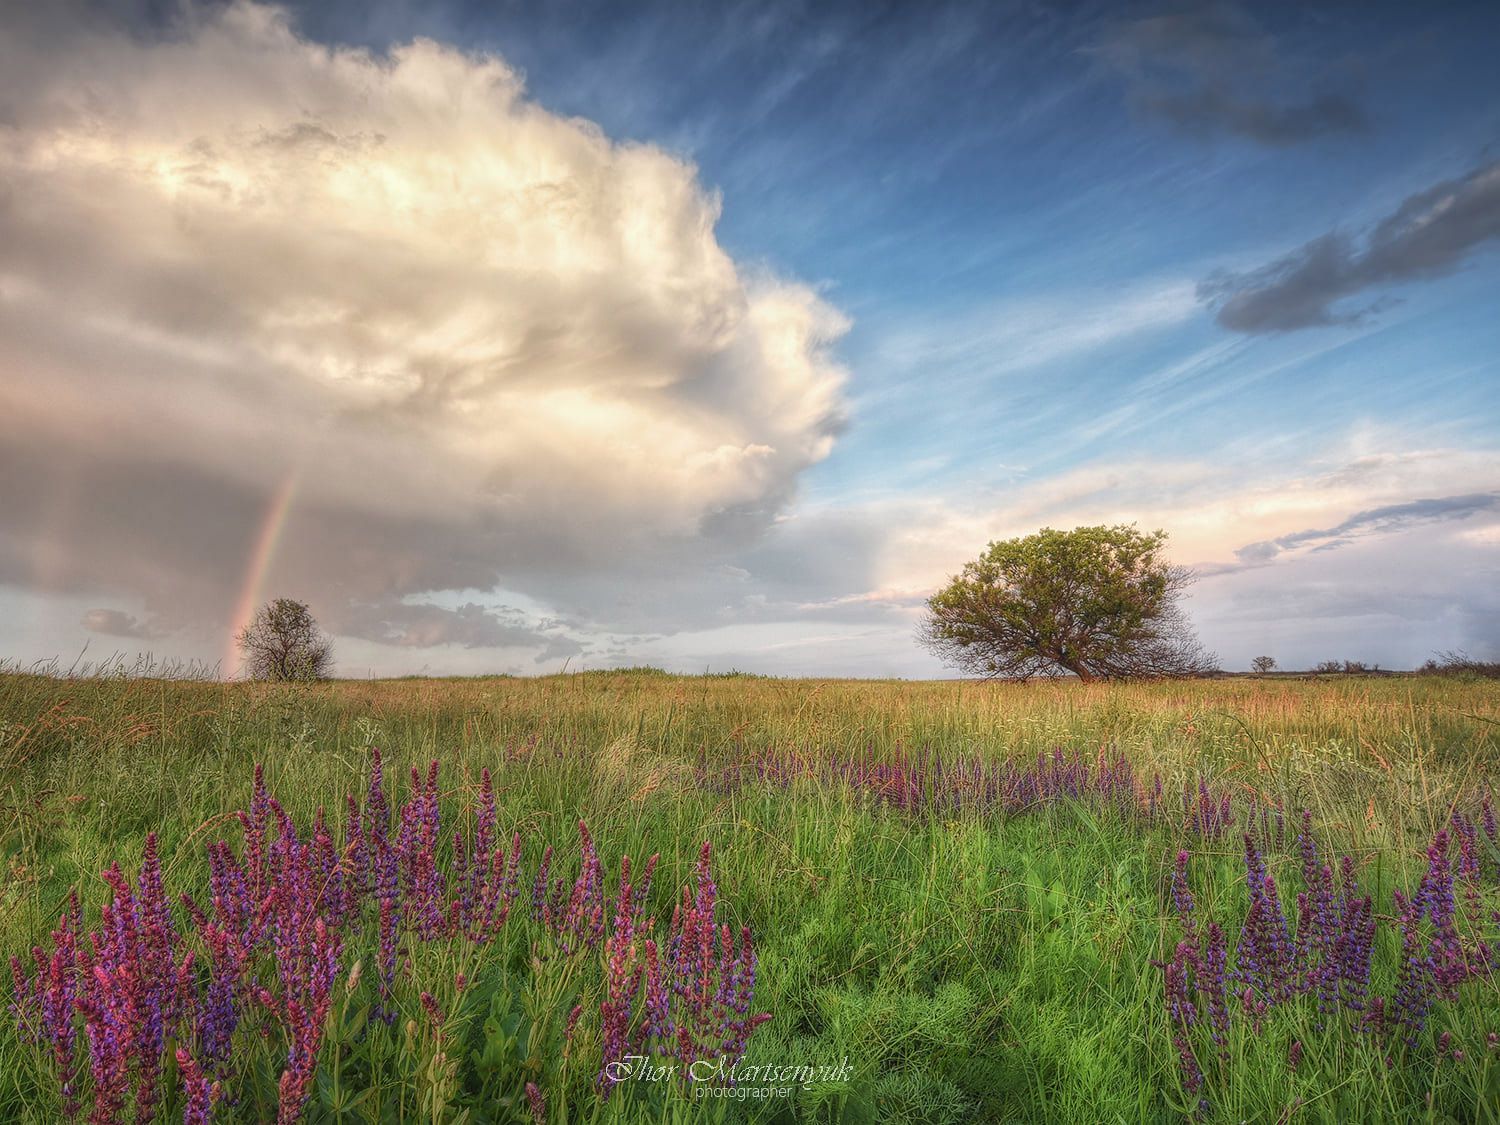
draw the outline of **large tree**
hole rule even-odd
[[[246,671],[254,679],[285,681],[309,681],[328,678],[332,667],[332,642],[321,632],[307,605],[288,598],[279,598],[257,610],[250,623],[238,635],[237,644],[245,659]]]
[[[1133,525],[1079,527],[1071,532],[1046,529],[1025,537],[996,542],[929,599],[920,638],[932,653],[969,676],[1021,679],[1070,673],[1082,680],[1199,675],[1216,669],[1216,660],[1200,648],[1179,602],[1192,576],[1187,569],[1169,564],[1163,556],[1166,532],[1140,533]]]

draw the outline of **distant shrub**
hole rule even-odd
[[[1418,674],[1431,675],[1446,675],[1474,679],[1500,679],[1500,662],[1477,660],[1460,651],[1448,651],[1435,654],[1418,669]]]
[[[1378,662],[1368,664],[1362,661],[1350,660],[1331,660],[1321,662],[1314,667],[1313,671],[1318,674],[1373,675],[1392,675],[1390,671],[1382,670]]]

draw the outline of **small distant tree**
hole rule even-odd
[[[1264,655],[1255,657],[1251,663],[1252,670],[1257,674],[1265,674],[1275,670],[1278,664],[1273,657]]]
[[[1072,673],[1082,680],[1201,675],[1216,670],[1216,660],[1200,648],[1179,602],[1192,577],[1187,569],[1170,565],[1163,556],[1166,532],[1141,533],[1132,525],[1081,527],[1069,532],[1046,529],[1026,537],[991,543],[984,553],[929,599],[919,639],[938,658],[972,676],[1019,679]]]
[[[330,639],[322,633],[306,604],[287,598],[278,598],[257,610],[251,621],[238,635],[237,644],[245,660],[246,671],[253,679],[280,681],[312,681],[328,678],[332,667],[332,647]]]
[[[1332,674],[1344,672],[1344,666],[1343,662],[1336,660],[1322,661],[1316,665],[1314,671],[1320,674]]]

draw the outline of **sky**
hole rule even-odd
[[[148,653],[238,669],[232,635],[271,596],[302,599],[333,637],[339,675],[525,673],[648,664],[685,672],[928,677],[946,672],[915,640],[926,597],[993,541],[1052,527],[1121,522],[1169,532],[1171,559],[1198,574],[1185,607],[1203,642],[1231,670],[1267,654],[1289,669],[1337,658],[1408,668],[1443,650],[1500,660],[1500,71],[1500,5],[1474,4],[482,3],[330,0],[304,4],[62,0],[0,7],[0,660]]]

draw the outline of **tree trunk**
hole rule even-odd
[[[1097,678],[1086,666],[1079,661],[1063,654],[1057,658],[1057,663],[1074,674],[1082,683],[1089,683],[1096,682]]]

